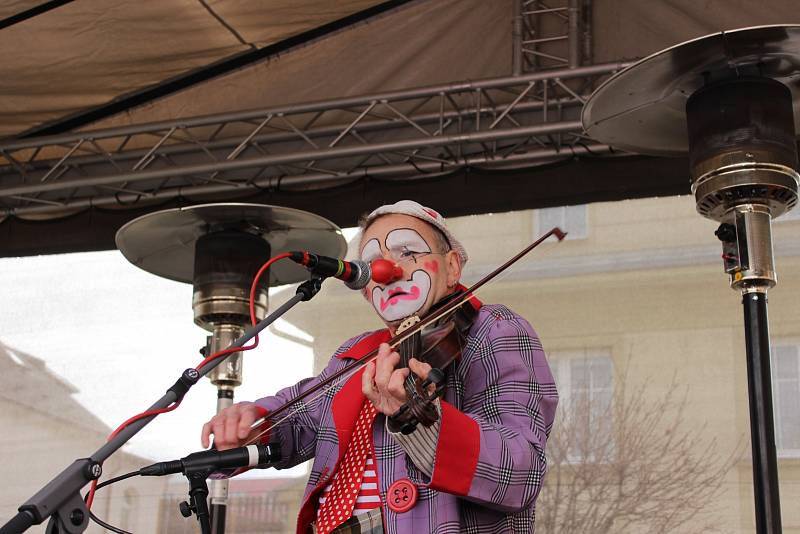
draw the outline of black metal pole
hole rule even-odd
[[[207,499],[209,491],[206,479],[210,473],[206,470],[201,470],[197,472],[187,472],[186,475],[190,484],[190,490],[189,492],[192,508],[199,524],[201,529],[201,534],[211,534],[211,526]]]
[[[211,508],[211,534],[224,534],[225,530],[226,520],[227,503],[223,504],[217,504],[212,501]]]
[[[767,296],[766,291],[743,293],[744,322],[747,356],[747,369],[754,489],[756,528],[757,534],[778,534],[782,532],[778,481],[777,460],[774,429],[770,366],[770,345],[767,310]]]
[[[211,534],[225,534],[226,517],[228,498],[228,480],[215,480],[213,483],[210,502]],[[233,404],[233,399],[234,391],[231,389],[219,388],[217,392],[218,397],[217,404],[217,412]]]

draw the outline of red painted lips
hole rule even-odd
[[[414,300],[419,298],[420,294],[420,289],[417,285],[411,286],[409,293],[400,288],[396,288],[389,291],[389,295],[388,299],[380,298],[380,310],[383,311],[389,306],[394,304],[402,300]]]

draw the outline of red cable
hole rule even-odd
[[[284,252],[268,260],[259,270],[256,274],[251,285],[250,294],[250,316],[252,325],[255,326],[258,322],[255,315],[255,298],[256,289],[259,279],[263,274],[274,262],[291,256],[290,252]]]
[[[270,259],[259,269],[254,278],[250,290],[249,308],[251,324],[254,327],[258,322],[255,313],[255,298],[257,285],[261,277],[272,264],[281,259],[289,257],[290,253],[286,252],[278,255]],[[198,371],[209,362],[228,354],[244,351],[251,350],[257,347],[259,342],[259,338],[257,334],[253,339],[253,344],[245,347],[233,347],[222,350],[207,357],[196,367]]]
[[[263,264],[256,274],[251,285],[249,303],[250,319],[253,327],[258,323],[255,313],[255,301],[256,289],[260,278],[272,264],[281,259],[289,257],[290,253],[286,252],[273,257]],[[145,411],[130,418],[117,427],[108,437],[107,441],[111,440],[125,428],[131,424],[141,419],[173,411],[180,406],[181,399],[165,408]],[[254,349],[258,346],[259,340],[258,335],[256,334],[251,345],[240,347],[233,347],[221,350],[205,358],[195,369],[199,371],[203,366],[216,359],[231,353],[246,351]],[[91,509],[98,481],[96,478],[92,481],[86,503],[88,509]]]

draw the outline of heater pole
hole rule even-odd
[[[773,413],[770,366],[770,344],[767,311],[767,291],[743,292],[743,303],[747,359],[748,386],[755,507],[756,531],[760,534],[776,534],[781,532],[781,518]]]

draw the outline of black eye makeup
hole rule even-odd
[[[416,261],[419,256],[431,253],[431,248],[425,239],[415,230],[408,228],[399,228],[388,233],[386,237],[385,244],[390,256],[396,261],[405,261],[410,259]]]

